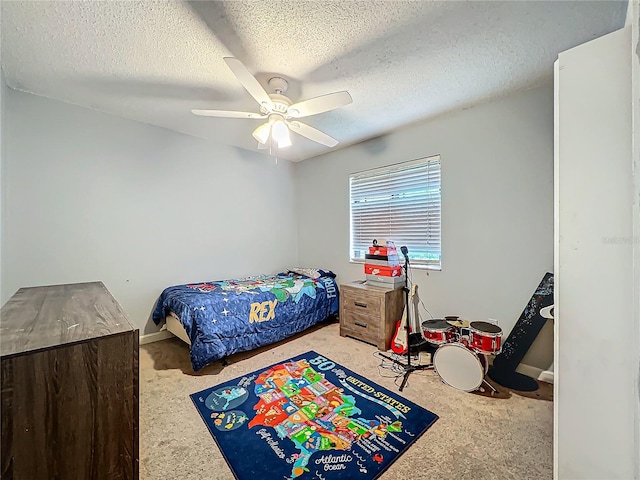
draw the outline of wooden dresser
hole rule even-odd
[[[101,282],[21,288],[2,308],[0,313],[1,393],[1,479],[138,479],[138,331],[129,324],[122,309]]]
[[[386,290],[356,282],[340,286],[341,297],[340,304],[340,336],[350,336],[375,345],[381,350],[389,350],[396,324],[402,317],[405,302],[403,289]]]

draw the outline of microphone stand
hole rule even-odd
[[[403,379],[399,388],[399,392],[403,390],[408,380],[410,374],[415,371],[425,370],[433,368],[433,364],[425,365],[411,365],[411,345],[410,338],[409,315],[409,304],[408,271],[409,260],[407,247],[402,246],[401,251],[405,258],[404,271],[405,269],[405,284],[403,288],[405,295],[405,304],[407,319],[405,326],[407,346],[407,362],[406,364],[392,357],[382,354],[379,355],[389,360],[400,366],[404,371]]]

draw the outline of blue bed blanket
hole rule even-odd
[[[179,318],[191,342],[191,362],[195,372],[212,362],[235,353],[252,349],[279,341],[301,331],[338,313],[339,295],[337,284],[331,272],[322,272],[322,276],[315,278],[291,272],[274,275],[265,275],[232,280],[217,281],[168,287],[162,293],[153,312],[153,320],[158,325],[171,311]]]

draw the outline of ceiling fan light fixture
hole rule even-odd
[[[276,120],[273,124],[271,131],[272,138],[277,142],[279,149],[288,147],[292,145],[289,129],[283,120]]]
[[[271,131],[271,124],[267,122],[261,125],[255,129],[252,135],[260,144],[266,144],[269,138]]]
[[[288,81],[282,77],[276,76],[269,78],[268,83],[275,93],[267,93],[263,86],[239,59],[231,57],[223,57],[224,61],[245,89],[260,106],[259,113],[249,112],[217,110],[192,110],[192,114],[209,117],[263,119],[268,121],[255,129],[252,134],[258,142],[258,149],[268,149],[272,153],[292,145],[290,130],[310,140],[330,148],[338,144],[337,140],[310,125],[291,120],[310,116],[334,110],[352,103],[353,99],[347,91],[339,91],[311,98],[294,103],[285,94],[288,88]]]
[[[286,148],[291,146],[292,144],[291,140],[289,136],[288,136],[283,139],[278,140],[278,148],[281,149]]]

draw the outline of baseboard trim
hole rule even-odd
[[[173,334],[167,330],[163,330],[158,332],[157,332],[140,336],[139,340],[139,344],[142,345],[151,343],[168,339],[173,337]]]
[[[529,365],[521,363],[520,363],[516,370],[518,372],[528,376],[534,379],[538,379],[538,378],[543,371],[541,368],[536,367]]]
[[[548,370],[549,371],[544,371],[539,375],[538,380],[549,383],[554,383],[554,371]]]

